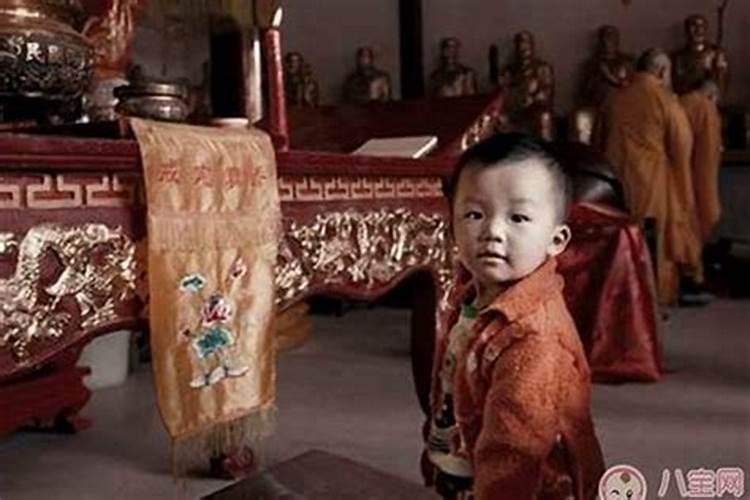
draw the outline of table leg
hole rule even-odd
[[[413,375],[416,391],[420,406],[426,417],[430,412],[430,399],[432,368],[437,328],[437,312],[439,288],[435,275],[428,271],[422,271],[414,275],[410,283],[410,293],[412,301],[411,332],[411,355]]]

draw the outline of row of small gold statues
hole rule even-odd
[[[510,101],[507,108],[510,119],[523,120],[523,115],[535,115],[554,109],[555,81],[553,66],[537,56],[534,37],[529,31],[521,31],[514,36],[514,49],[510,61],[500,69],[497,47],[490,48],[490,79],[493,85],[510,90]],[[708,20],[702,15],[691,15],[685,21],[685,45],[673,53],[673,86],[677,93],[685,93],[707,79],[714,80],[722,93],[727,89],[728,62],[724,51],[709,41],[707,35]],[[605,25],[599,28],[596,52],[586,63],[577,101],[580,106],[598,107],[611,89],[627,84],[635,69],[635,58],[620,50],[620,33],[614,26]],[[446,97],[476,94],[477,90],[476,72],[460,62],[460,41],[454,37],[441,40],[439,65],[430,75],[428,93],[433,96]],[[374,101],[387,101],[391,99],[391,81],[388,73],[376,67],[374,53],[370,47],[360,47],[356,54],[356,69],[348,75],[343,87],[343,100],[349,103],[362,103]],[[317,107],[319,98],[318,85],[309,66],[298,51],[286,55],[284,60],[286,97],[291,106],[306,107]]]

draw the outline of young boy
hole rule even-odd
[[[563,280],[555,271],[555,256],[563,252],[571,236],[565,221],[571,188],[565,173],[543,144],[524,134],[504,134],[490,138],[463,153],[447,191],[451,203],[453,232],[461,266],[471,276],[466,286],[457,285],[450,303],[458,306],[448,314],[449,334],[438,344],[433,389],[433,411],[425,456],[432,467],[434,486],[444,498],[488,500],[563,499],[589,500],[595,498],[598,480],[603,472],[603,460],[590,415],[590,376],[583,349],[562,297]]]

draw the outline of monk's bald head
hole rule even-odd
[[[643,53],[639,59],[637,67],[639,71],[650,73],[658,78],[666,88],[671,88],[671,60],[667,52],[659,48],[650,48]]]
[[[714,80],[710,79],[705,79],[696,86],[696,90],[702,93],[709,99],[714,102],[718,102],[720,95],[720,90],[718,84]]]

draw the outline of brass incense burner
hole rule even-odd
[[[93,64],[93,48],[87,39],[75,30],[75,26],[79,26],[84,13],[78,0],[0,0],[0,100],[4,107],[24,107],[69,102],[79,97],[89,85]]]
[[[142,79],[131,81],[130,85],[117,87],[113,92],[118,101],[116,108],[117,113],[130,116],[136,116],[160,120],[178,122],[185,121],[189,113],[188,100],[188,89],[185,84]]]

